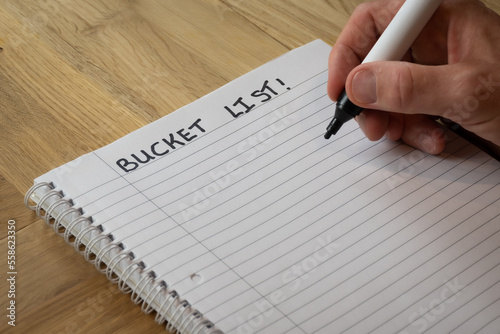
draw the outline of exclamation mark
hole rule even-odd
[[[285,83],[281,80],[279,78],[275,79],[283,86],[285,86]],[[287,86],[287,90],[290,90],[292,88],[288,87]]]

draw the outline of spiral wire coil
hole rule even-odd
[[[156,311],[155,321],[159,324],[166,323],[165,328],[176,333],[182,333],[189,329],[191,333],[199,334],[206,329],[214,329],[214,324],[203,318],[202,314],[193,308],[186,300],[182,300],[176,291],[169,288],[165,282],[156,280],[154,272],[147,271],[143,263],[135,259],[132,253],[125,252],[121,244],[114,242],[111,234],[104,234],[98,226],[92,225],[92,218],[83,215],[83,211],[75,206],[71,199],[65,197],[63,192],[57,190],[53,183],[45,182],[40,182],[31,187],[25,195],[24,202],[28,208],[35,211],[38,216],[70,245],[74,247],[77,252],[83,255],[88,262],[92,264],[112,282],[117,284],[119,289],[126,294],[131,293],[131,300],[136,304],[141,304],[141,311],[147,314]],[[140,274],[141,278],[133,289],[130,285],[129,280],[136,271]],[[47,189],[37,202],[33,205],[32,195],[41,191],[41,187]],[[152,306],[153,302],[161,295],[163,295],[163,301],[157,309]],[[126,265],[121,276],[117,275],[115,271],[123,261],[122,266]],[[104,261],[108,253],[115,253],[106,265]],[[107,244],[96,252],[93,251],[94,247],[107,242]],[[148,285],[150,289],[146,296],[141,297]],[[88,242],[84,243],[85,237],[89,237]],[[168,322],[167,314],[171,315]],[[79,231],[74,234],[74,230]]]

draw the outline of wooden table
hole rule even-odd
[[[155,324],[153,315],[146,315],[101,274],[97,271],[23,205],[23,195],[32,184],[34,178],[85,153],[92,151],[193,101],[251,70],[296,47],[318,38],[332,45],[360,0],[273,0],[87,0],[0,0],[0,209],[2,269],[0,291],[2,310],[0,332],[37,333],[164,333],[164,328]],[[16,283],[15,287],[16,327],[8,326],[6,317],[9,286],[5,277],[7,271],[7,227],[9,222],[16,227]],[[500,13],[499,0],[487,0],[486,4]]]

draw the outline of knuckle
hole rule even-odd
[[[390,75],[390,81],[392,84],[387,86],[387,93],[385,96],[386,104],[394,111],[400,111],[404,110],[410,112],[410,107],[413,101],[415,86],[415,82],[413,73],[410,67],[403,65],[394,70]]]
[[[375,25],[382,27],[386,27],[392,19],[401,6],[403,2],[402,0],[380,0],[378,1],[365,2],[358,5],[353,12],[352,17],[361,18],[368,20],[374,21]]]
[[[356,7],[352,15],[355,16],[365,17],[371,15],[371,12],[374,7],[374,6],[372,2],[364,2],[366,3],[362,3]]]
[[[403,108],[409,106],[413,100],[415,87],[416,85],[415,81],[415,77],[410,67],[408,66],[403,66],[399,75],[398,81],[399,85],[399,92],[400,90],[399,99],[400,107]]]

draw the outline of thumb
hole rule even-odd
[[[468,89],[467,84],[468,80],[463,79],[468,72],[462,65],[429,66],[406,62],[378,61],[360,65],[351,71],[346,82],[346,92],[353,103],[367,109],[375,109],[407,114],[427,114],[443,116],[452,104],[463,97],[462,93]]]

